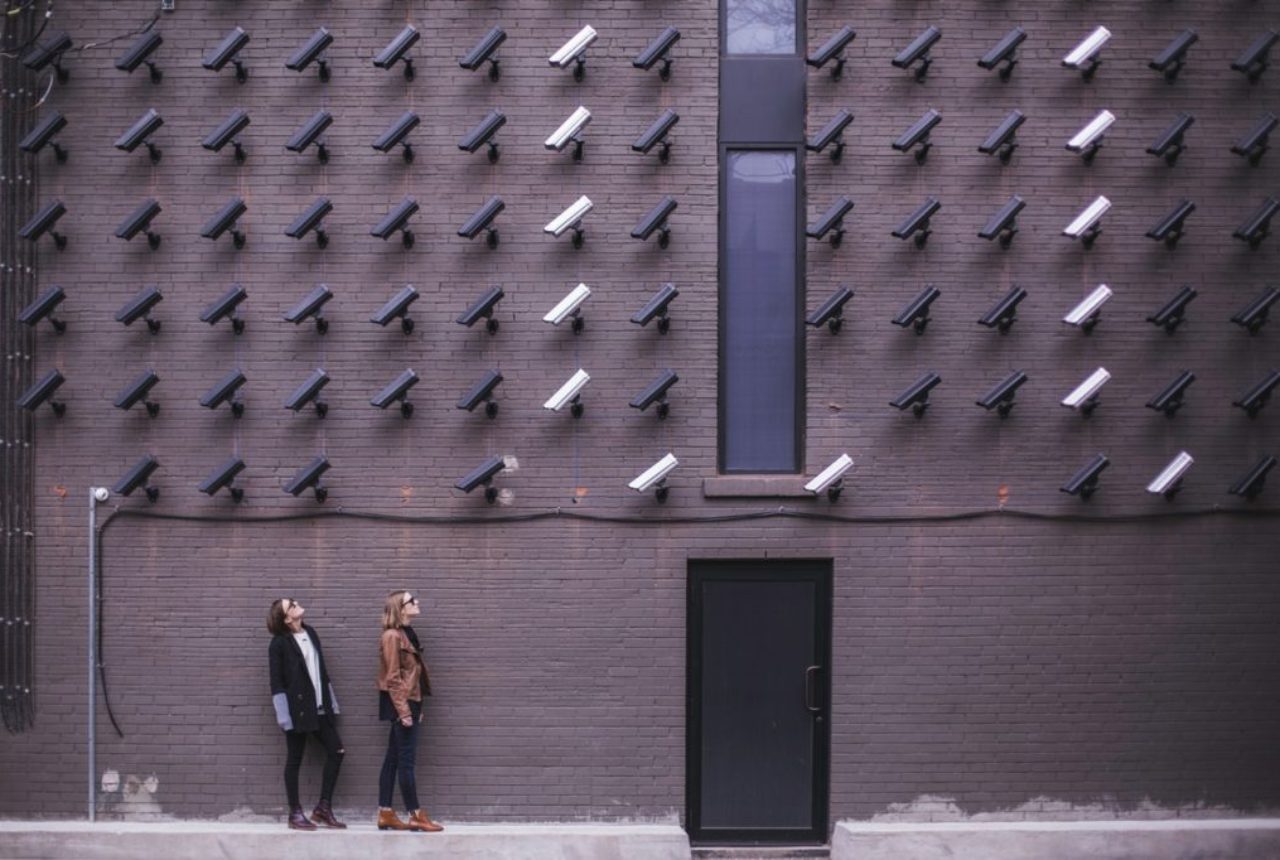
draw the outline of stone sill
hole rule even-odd
[[[703,498],[815,498],[812,494],[804,490],[805,478],[800,475],[723,475],[704,479],[703,486]]]

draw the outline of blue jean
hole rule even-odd
[[[393,808],[394,787],[398,777],[402,798],[409,813],[419,808],[416,786],[415,763],[417,740],[421,724],[418,720],[418,708],[413,708],[413,724],[406,728],[397,719],[391,722],[388,743],[379,778],[379,806],[383,808]]]

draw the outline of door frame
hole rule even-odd
[[[834,561],[830,558],[758,558],[718,559],[688,559],[686,566],[686,782],[685,815],[686,829],[692,844],[714,846],[749,845],[823,845],[829,841],[832,646]],[[813,803],[813,828],[804,830],[756,829],[718,829],[711,835],[703,831],[700,820],[701,762],[701,699],[699,695],[703,668],[699,644],[702,636],[700,584],[707,578],[766,581],[786,580],[797,576],[798,567],[800,577],[815,581],[815,649],[824,671],[819,673],[818,702],[823,716],[814,734],[812,799]]]

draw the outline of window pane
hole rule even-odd
[[[729,151],[726,169],[724,286],[722,296],[723,353],[721,365],[723,465],[724,472],[798,472],[797,379],[798,319],[796,278],[797,256],[796,165],[794,152],[762,151]]]
[[[796,0],[725,0],[726,54],[794,54],[796,50]]]

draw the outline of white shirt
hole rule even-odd
[[[323,710],[323,698],[318,655],[306,631],[292,634],[301,650],[315,693],[317,710]]]

